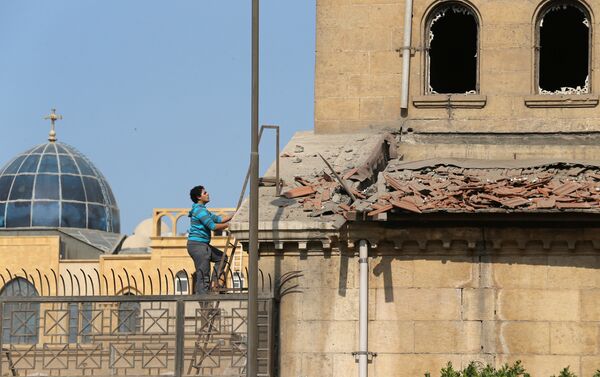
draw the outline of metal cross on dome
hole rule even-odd
[[[56,140],[55,124],[56,120],[62,120],[64,116],[57,114],[56,113],[56,109],[52,108],[50,114],[43,118],[51,121],[51,131],[50,129],[48,140],[51,142],[55,142]]]

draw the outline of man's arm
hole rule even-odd
[[[216,223],[215,226],[214,230],[224,230],[230,227],[228,223]]]
[[[221,223],[228,223],[233,217],[233,215],[222,215],[221,218]]]

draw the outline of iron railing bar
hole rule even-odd
[[[81,302],[150,302],[154,301],[163,302],[174,302],[183,301],[187,302],[220,301],[247,301],[249,295],[240,293],[226,294],[185,295],[182,296],[168,295],[154,295],[138,296],[134,295],[118,296],[44,296],[22,297],[4,297],[0,298],[0,304],[15,303],[26,303],[30,302],[41,303],[58,303]],[[272,299],[273,295],[269,291],[259,295],[260,300]]]

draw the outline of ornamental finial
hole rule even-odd
[[[44,117],[44,119],[52,121],[51,122],[51,130],[50,130],[48,139],[51,143],[56,141],[55,122],[57,120],[61,120],[63,119],[62,115],[56,114],[56,109],[53,108],[48,116]]]

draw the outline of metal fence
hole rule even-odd
[[[0,375],[39,376],[104,376],[127,375],[180,376],[245,376],[247,348],[247,295],[242,293],[195,295],[54,296],[20,297],[0,297]],[[274,295],[263,293],[259,300],[259,358],[260,376],[273,376],[274,359]]]

